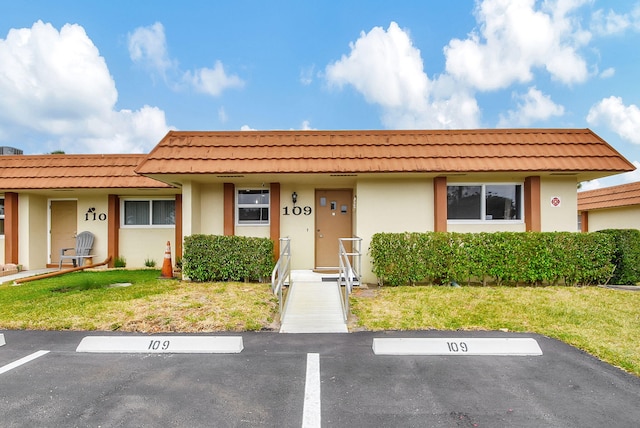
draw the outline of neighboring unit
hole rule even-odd
[[[580,228],[583,232],[596,231],[606,229],[640,229],[640,181],[627,184],[592,190],[578,193],[578,211],[580,223]]]

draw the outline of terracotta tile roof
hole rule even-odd
[[[30,155],[0,156],[0,189],[7,190],[38,189],[62,189],[121,188],[166,188],[171,186],[146,177],[138,175],[134,172],[135,167],[144,159],[145,155],[70,155],[58,154],[56,155]]]
[[[235,174],[268,173],[359,173],[382,172],[505,172],[528,171],[577,173],[596,172],[595,177],[634,170],[634,166],[625,159],[613,148],[589,129],[486,129],[480,130],[357,131],[274,131],[198,132],[170,131],[135,170],[142,174]]]
[[[598,209],[621,207],[636,205],[640,205],[640,182],[633,183],[586,191],[578,192],[578,211],[586,211]]]

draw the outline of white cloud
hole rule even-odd
[[[357,40],[350,44],[349,54],[326,66],[324,75],[331,87],[353,86],[368,102],[382,107],[381,120],[388,128],[465,128],[478,127],[480,120],[480,112],[474,91],[491,91],[507,88],[514,84],[531,82],[539,71],[544,71],[554,80],[566,85],[584,82],[590,75],[581,51],[591,40],[591,33],[582,29],[577,16],[578,9],[591,0],[565,0],[538,2],[534,0],[485,0],[477,2],[476,19],[479,27],[464,39],[452,39],[444,49],[446,65],[445,72],[432,79],[425,73],[420,52],[414,45],[408,33],[392,21],[387,30],[377,26],[367,33],[362,32]],[[501,124],[525,125],[564,114],[564,107],[554,103],[549,96],[531,90],[526,94],[516,97],[518,107],[501,116]],[[603,78],[613,76],[615,69],[607,69],[602,74]]]
[[[81,136],[77,138],[90,152],[99,153],[148,153],[171,128],[166,125],[165,112],[158,108],[145,105],[138,111],[124,110],[110,113],[111,119],[102,118],[95,123],[95,128],[103,126],[103,131],[94,135]],[[73,146],[74,142],[63,141],[63,149],[69,153],[76,151]]]
[[[204,67],[193,70],[181,71],[176,60],[170,58],[167,47],[164,26],[158,22],[151,26],[137,28],[129,37],[129,53],[132,61],[160,74],[170,87],[176,90],[182,88],[184,84],[198,92],[216,97],[221,95],[224,90],[232,88],[240,88],[244,86],[244,81],[236,75],[227,74],[221,61],[216,61],[213,68]],[[180,76],[176,79],[172,79],[174,75]]]
[[[625,105],[620,97],[611,96],[611,97],[603,99],[589,110],[586,120],[592,126],[601,124],[610,129],[624,139],[635,144],[640,144],[640,108],[636,105],[632,104],[628,106]]]
[[[588,181],[582,182],[581,181],[579,190],[580,192],[584,191],[595,190],[603,187],[603,186],[599,179],[595,179]]]
[[[313,80],[315,72],[315,65],[310,65],[312,66],[306,67],[301,69],[300,74],[300,83],[305,86],[307,86],[314,82],[313,81]]]
[[[20,135],[23,141],[38,140],[49,140],[49,146],[33,150],[42,152],[61,149],[69,153],[123,153],[148,151],[169,129],[165,121],[164,112],[156,108],[146,106],[136,111],[114,109],[119,95],[104,59],[81,26],[66,24],[59,31],[50,24],[37,21],[31,28],[13,29],[8,32],[6,39],[0,39],[0,141]]]
[[[224,107],[220,107],[218,110],[218,118],[220,122],[224,123],[228,121],[228,116]]]
[[[37,21],[31,28],[15,29],[10,30],[5,40],[0,40],[0,104],[3,117],[23,126],[34,127],[42,131],[64,132],[67,124],[63,119],[67,117],[78,117],[90,114],[99,114],[115,104],[117,97],[115,85],[98,50],[88,38],[83,28],[77,25],[65,25],[59,33],[52,25]]]
[[[303,120],[300,126],[299,130],[315,130],[318,128],[315,128],[311,127],[310,122],[309,120]],[[253,128],[248,125],[244,125],[239,129],[242,131],[257,131],[257,129]],[[290,132],[291,131],[297,130],[294,128],[289,128]]]
[[[583,191],[592,190],[625,184],[639,182],[640,180],[640,161],[633,161],[632,163],[636,169],[632,171],[603,178],[585,182],[582,182],[579,191]]]
[[[311,127],[310,122],[309,120],[304,120],[301,125],[300,129],[303,130],[315,130],[316,128]]]
[[[477,89],[486,91],[504,88],[516,82],[522,83],[531,82],[534,69],[543,68],[555,79],[565,84],[584,82],[588,76],[587,65],[578,50],[590,40],[590,33],[582,31],[569,14],[589,0],[543,2],[540,10],[536,10],[536,0],[487,0],[477,4],[476,17],[481,29],[470,34],[465,40],[453,39],[444,50],[446,58],[446,69],[449,74]]]
[[[143,65],[157,71],[164,77],[167,70],[174,66],[168,55],[165,36],[164,28],[161,23],[157,22],[151,26],[137,28],[133,33],[129,35],[128,45],[130,57],[133,62]]]
[[[620,34],[626,31],[626,30],[634,27],[634,19],[636,27],[638,24],[638,16],[634,16],[634,12],[631,13],[619,14],[610,9],[607,13],[603,9],[599,9],[592,14],[591,21],[591,28],[594,33],[601,35],[611,35]],[[640,8],[636,8],[637,12]]]
[[[420,51],[414,47],[408,33],[399,28],[395,21],[391,23],[386,31],[381,27],[375,27],[368,33],[362,32],[359,39],[350,45],[350,53],[325,68],[325,76],[330,86],[341,88],[346,85],[351,85],[370,103],[379,105],[383,108],[382,120],[385,126],[391,128],[464,128],[477,126],[479,112],[476,101],[458,85],[452,84],[446,78],[431,82],[424,70]]]
[[[413,46],[408,34],[392,22],[387,31],[380,27],[375,27],[367,34],[362,32],[359,39],[354,43],[350,44],[351,51],[348,57],[344,55],[340,60],[327,66],[326,72],[331,83],[339,86],[350,84],[363,94],[369,102],[380,104],[385,107],[396,108],[407,104],[416,108],[420,108],[424,102],[424,95],[428,90],[429,79],[423,70],[423,65],[419,50]]]
[[[532,122],[539,121],[543,121],[553,116],[562,116],[564,113],[564,107],[554,103],[549,95],[545,95],[535,87],[530,87],[526,94],[514,94],[513,96],[517,101],[517,110],[509,110],[506,116],[501,115],[498,127],[523,126],[529,126]]]
[[[225,89],[234,88],[240,88],[244,86],[244,81],[237,76],[233,75],[227,75],[221,62],[217,60],[213,68],[202,68],[198,69],[193,72],[189,71],[185,72],[183,76],[183,81],[187,83],[199,92],[214,96],[219,96]]]
[[[621,174],[623,180],[627,183],[637,182],[640,181],[640,161],[634,161],[631,163],[635,166],[636,170]]]
[[[615,68],[611,67],[609,67],[600,73],[600,77],[604,79],[613,77],[615,74]]]

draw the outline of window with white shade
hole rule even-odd
[[[237,189],[236,211],[237,225],[268,225],[269,221],[270,197],[268,189],[261,188],[259,189]]]
[[[121,205],[121,219],[122,227],[173,227],[175,224],[175,199],[123,199]]]

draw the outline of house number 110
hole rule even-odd
[[[297,216],[303,214],[307,216],[311,214],[313,209],[309,206],[299,207],[301,206],[294,206],[290,209],[286,206],[282,208],[284,212],[283,215],[288,215],[292,214]]]

